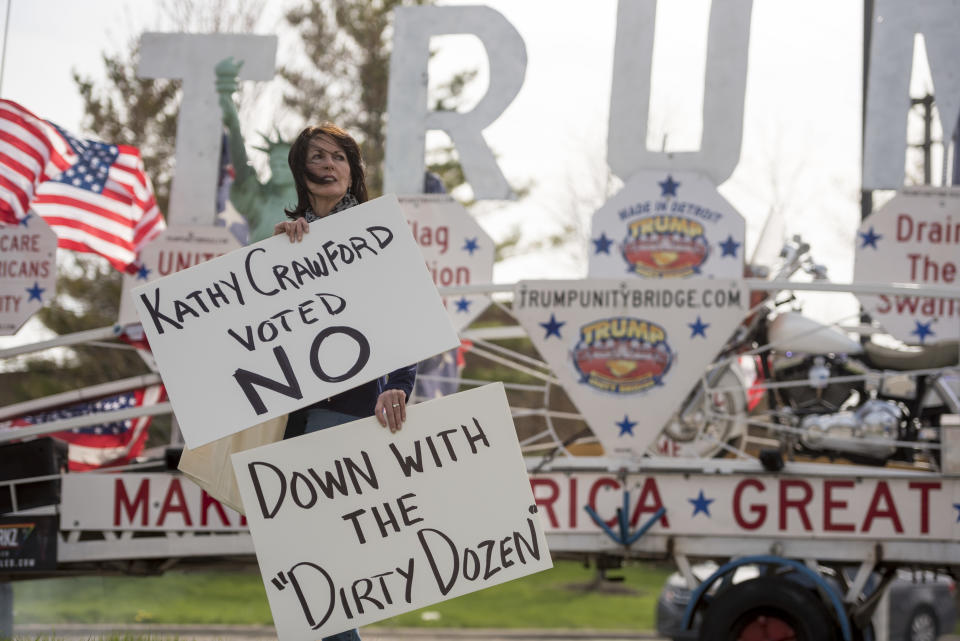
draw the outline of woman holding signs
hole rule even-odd
[[[289,152],[288,160],[295,182],[298,199],[296,207],[286,213],[290,220],[275,224],[274,235],[286,234],[292,242],[299,242],[310,230],[309,223],[343,211],[368,200],[364,167],[358,144],[348,133],[326,121],[320,125],[307,127],[298,135]],[[307,433],[374,414],[381,425],[393,431],[399,430],[406,417],[405,407],[415,381],[416,364],[391,372],[386,378],[372,381],[294,412],[288,420],[287,437]]]
[[[288,162],[295,181],[298,201],[294,210],[285,212],[290,220],[275,224],[274,235],[286,234],[292,242],[300,242],[310,230],[309,223],[350,208],[368,200],[364,167],[358,144],[348,133],[326,121],[318,126],[309,126],[298,135],[289,152]],[[369,382],[294,412],[289,415],[285,438],[316,431],[372,415],[384,426],[395,432],[400,429],[406,417],[406,404],[415,382],[416,368],[415,364],[392,372],[386,377]],[[328,637],[322,641],[360,641],[359,633],[354,629]]]

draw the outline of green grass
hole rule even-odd
[[[138,577],[96,576],[14,582],[14,620],[16,624],[29,623],[144,623],[271,624],[272,620],[260,575],[253,572],[169,572],[161,576]]]
[[[170,572],[158,577],[85,577],[14,582],[14,623],[91,623],[272,624],[272,620],[260,576],[253,572]],[[560,561],[550,570],[379,622],[379,626],[396,627],[576,628],[653,630],[655,602],[670,568],[637,563],[609,574],[626,578],[623,582],[594,585],[595,571],[573,562]]]
[[[596,572],[573,562],[557,562],[553,569],[385,620],[377,624],[387,627],[438,627],[537,628],[650,630],[654,628],[654,614],[656,601],[665,580],[672,570],[644,564],[637,564],[609,573],[613,576],[623,576],[625,580],[619,583],[605,582],[598,588],[594,583]]]

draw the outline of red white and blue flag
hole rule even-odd
[[[166,227],[154,197],[152,186],[145,172],[139,150],[135,147],[82,139],[47,121],[43,121],[31,115],[33,120],[21,115],[22,125],[1,130],[7,137],[2,140],[22,151],[28,148],[38,152],[48,148],[50,160],[41,168],[40,162],[44,157],[34,155],[34,164],[18,168],[0,156],[0,185],[7,190],[0,193],[0,219],[12,224],[28,216],[31,210],[45,220],[58,236],[58,247],[83,252],[91,252],[103,256],[118,270],[134,273],[138,251]],[[0,113],[30,112],[9,101],[0,101]]]
[[[68,443],[69,470],[80,471],[127,464],[140,455],[146,442],[148,430],[152,417],[147,416],[98,424],[59,432],[48,435]],[[166,400],[166,393],[163,385],[153,385],[129,391],[21,417],[0,423],[0,431],[40,425],[48,422],[131,408],[149,406]]]
[[[0,222],[14,224],[27,217],[37,185],[59,174],[78,160],[73,150],[50,123],[39,118],[25,108],[11,101],[0,99]]]

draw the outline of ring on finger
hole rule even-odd
[[[398,403],[394,403],[393,402],[392,407],[398,407],[401,405]]]

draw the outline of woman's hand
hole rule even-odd
[[[279,235],[284,234],[288,235],[290,242],[298,242],[302,241],[304,234],[309,233],[309,225],[304,217],[300,217],[295,220],[277,223],[274,228],[274,235]]]
[[[392,389],[382,392],[378,397],[375,409],[375,415],[377,419],[383,427],[389,426],[390,432],[396,432],[402,427],[402,423],[406,420],[405,402],[405,395],[402,390]]]

